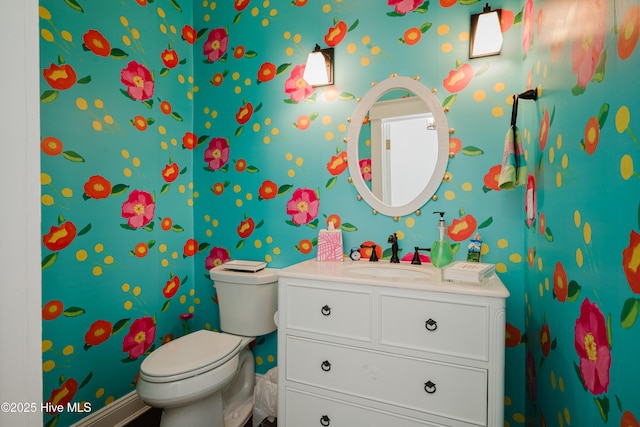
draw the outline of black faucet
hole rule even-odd
[[[361,244],[360,247],[363,248],[368,248],[372,249],[371,254],[369,260],[371,262],[378,262],[379,260],[376,253],[376,249],[377,245],[376,244],[368,245]]]
[[[415,250],[414,255],[412,259],[411,264],[417,265],[421,265],[421,259],[420,261],[419,251],[431,251],[431,248],[421,248],[417,246],[415,246],[414,249]]]
[[[399,248],[398,247],[398,242],[397,235],[398,234],[394,233],[388,236],[388,243],[392,244],[391,250],[392,248],[392,255],[390,261],[392,263],[399,263],[400,261],[398,255]]]

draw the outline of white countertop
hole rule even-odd
[[[474,284],[458,282],[441,281],[441,270],[429,264],[415,265],[406,263],[394,264],[387,261],[371,262],[367,260],[356,261],[346,260],[342,262],[336,261],[318,261],[311,259],[279,270],[279,277],[330,281],[366,285],[416,289],[437,292],[463,294],[503,298],[509,297],[509,292],[498,276],[494,274],[484,284]],[[368,274],[366,268],[378,269]],[[397,276],[392,273],[394,269],[399,270]],[[385,269],[384,274],[379,274],[381,269]],[[416,277],[406,277],[408,273]],[[421,273],[426,273],[423,277]]]

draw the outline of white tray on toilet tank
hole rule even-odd
[[[237,260],[232,260],[223,264],[224,269],[232,270],[248,272],[256,272],[261,270],[265,268],[267,264],[266,262],[255,261]]]

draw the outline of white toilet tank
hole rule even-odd
[[[210,277],[214,282],[214,286],[217,292],[220,315],[220,327],[222,331],[236,335],[255,337],[268,334],[276,330],[276,326],[274,322],[274,315],[277,310],[277,300],[278,276],[277,269],[265,268],[256,272],[247,272],[228,269],[224,264],[210,270]]]

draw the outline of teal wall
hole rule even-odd
[[[463,1],[399,2],[418,8],[403,15],[386,3],[363,0],[198,2],[194,4],[178,0],[135,0],[96,5],[91,2],[41,0],[43,311],[43,373],[45,398],[89,401],[94,411],[133,390],[143,355],[184,331],[180,314],[193,313],[189,328],[219,328],[218,307],[206,269],[226,259],[258,259],[280,268],[315,256],[315,239],[329,217],[340,219],[346,249],[370,240],[386,247],[386,235],[396,231],[404,254],[416,245],[430,245],[436,236],[434,211],[446,211],[447,222],[464,219],[484,238],[483,260],[494,264],[511,293],[507,306],[505,425],[586,425],[602,416],[617,426],[624,410],[633,410],[634,359],[639,349],[634,314],[640,289],[635,275],[638,220],[637,177],[632,164],[638,148],[630,119],[639,111],[636,89],[621,84],[632,81],[635,44],[625,50],[631,57],[621,60],[617,47],[620,33],[637,37],[633,29],[620,30],[624,14],[639,2],[515,1],[491,5],[503,8],[505,45],[501,56],[468,60],[468,16],[479,11],[482,3]],[[447,107],[453,153],[436,201],[398,220],[372,213],[348,180],[348,170],[332,169],[327,165],[345,149],[350,116],[372,83],[395,74],[417,76]],[[537,190],[537,216],[530,225],[524,218],[524,188],[498,191],[496,177],[510,116],[512,94],[539,86],[542,96],[537,102],[521,101],[518,123],[523,133],[531,178]],[[613,359],[606,387],[582,388],[585,375],[574,341],[589,342],[589,327],[575,331],[581,308],[603,316],[613,343],[598,341],[595,346]],[[335,87],[286,92],[315,43],[321,44],[332,26],[347,31],[335,41],[336,59]],[[604,72],[573,71],[572,44],[586,31],[606,17],[604,42]],[[275,333],[257,340],[255,351],[257,372],[265,372],[277,363]],[[599,143],[585,150],[582,143],[590,116],[601,117]],[[99,31],[111,46],[105,51],[84,49],[83,36],[91,30]],[[51,64],[72,66],[77,78],[55,80],[50,74]],[[44,414],[44,423],[67,425],[85,414]],[[462,87],[452,87],[446,78],[458,68],[470,77]],[[133,61],[142,65],[139,81],[122,72]],[[179,63],[163,63],[162,51],[175,49]],[[416,44],[405,43],[404,33],[425,30]],[[463,259],[468,239],[452,236]],[[126,92],[130,84],[147,81],[147,91]],[[310,209],[302,216],[297,203],[304,195]],[[557,289],[566,271],[567,299]],[[262,71],[272,63],[277,74],[268,79]],[[178,178],[165,172],[175,161]],[[549,325],[549,345],[539,339]],[[147,130],[135,127],[139,115]],[[549,129],[545,145],[537,141]]]

